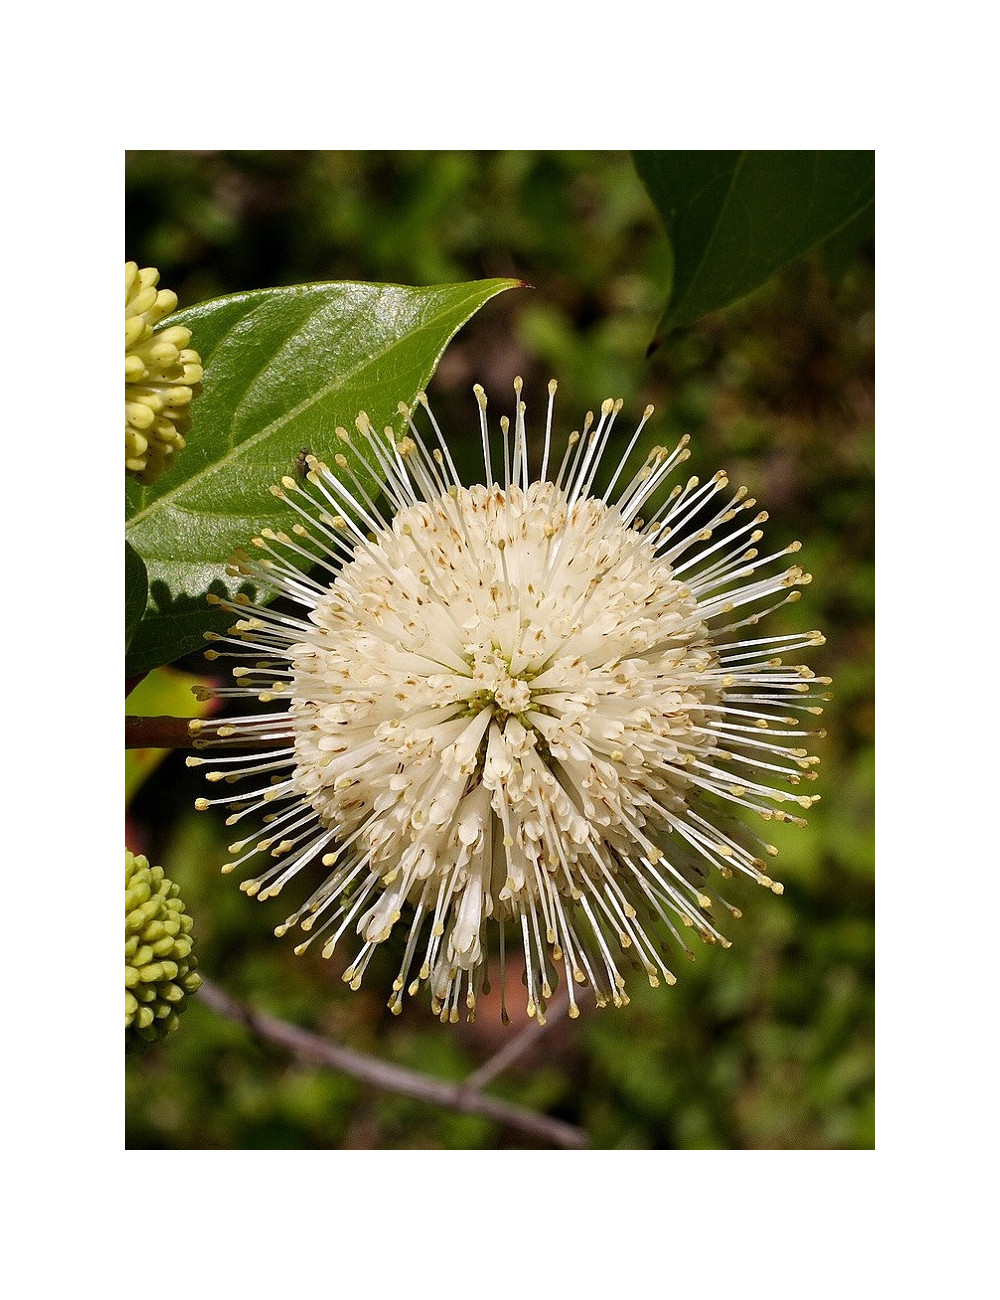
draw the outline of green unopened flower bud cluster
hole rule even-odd
[[[178,886],[165,877],[161,867],[151,867],[143,855],[134,855],[126,849],[125,896],[125,960],[126,1050],[136,1050],[163,1038],[177,1027],[179,1014],[186,1009],[186,997],[197,990],[201,981],[195,970],[197,962],[193,954],[192,923],[179,896]]]
[[[170,463],[175,453],[184,447],[194,386],[202,380],[203,372],[198,352],[189,347],[191,330],[179,325],[154,328],[177,307],[177,296],[171,291],[157,288],[160,273],[154,268],[139,269],[135,262],[125,264],[125,467],[144,484],[151,484]]]

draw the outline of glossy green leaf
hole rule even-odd
[[[875,153],[868,151],[646,151],[634,154],[637,170],[664,221],[673,252],[673,270],[666,305],[651,352],[670,329],[689,323],[746,295],[788,262],[847,227],[875,203]]]
[[[206,605],[205,593],[236,588],[224,570],[233,553],[264,527],[286,525],[292,514],[268,490],[281,476],[293,473],[303,450],[328,458],[338,451],[337,425],[352,429],[359,410],[367,411],[375,425],[401,427],[397,404],[410,401],[427,384],[446,345],[461,326],[490,299],[519,281],[495,280],[420,288],[357,283],[318,284],[244,293],[208,302],[170,318],[189,327],[206,369],[203,390],[192,403],[192,428],[174,466],[154,484],[144,489],[132,480],[127,487],[126,536],[145,562],[150,583],[147,609],[131,645],[127,670],[133,673],[172,661],[202,644],[202,634],[232,621]]]
[[[127,651],[135,631],[139,624],[146,606],[148,589],[146,568],[141,558],[126,540],[125,547],[125,643]]]

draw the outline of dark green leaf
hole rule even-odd
[[[820,250],[824,267],[831,281],[837,283],[855,262],[860,249],[867,248],[873,250],[875,242],[875,210],[872,204],[856,218],[823,243]]]
[[[125,642],[127,651],[135,631],[140,622],[147,603],[147,575],[145,566],[141,558],[126,540],[125,547]]]
[[[268,490],[283,475],[292,474],[303,449],[327,458],[338,451],[337,425],[353,430],[357,412],[366,410],[376,426],[401,426],[396,404],[409,401],[427,384],[446,345],[458,329],[491,298],[519,281],[497,280],[419,288],[356,283],[319,284],[244,293],[208,302],[170,319],[190,328],[206,369],[203,391],[192,404],[192,428],[173,468],[152,486],[143,488],[132,480],[127,487],[127,535],[149,570],[149,598],[145,615],[131,646],[128,670],[135,673],[171,661],[201,645],[203,631],[220,626],[219,614],[204,601],[207,591],[234,590],[237,584],[224,572],[228,559],[264,526],[281,527],[291,514]]]
[[[744,296],[797,256],[846,227],[874,204],[875,167],[873,151],[647,151],[634,154],[636,167],[665,224],[673,253],[673,273],[665,309],[651,351],[670,329],[691,322]]]

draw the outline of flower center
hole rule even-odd
[[[524,678],[511,675],[509,662],[499,651],[476,647],[471,653],[473,691],[470,698],[470,706],[477,709],[492,707],[496,713],[504,715],[521,714],[529,707],[532,697],[530,685]]]

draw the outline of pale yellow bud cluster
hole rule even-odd
[[[193,951],[192,923],[179,896],[179,887],[166,878],[161,867],[151,867],[143,855],[134,855],[126,848],[125,899],[125,1035],[127,1051],[138,1050],[163,1038],[177,1028],[177,1016],[187,1008],[187,995],[194,993],[201,984]]]
[[[178,306],[175,293],[157,287],[159,272],[154,268],[139,269],[134,261],[125,264],[125,467],[144,484],[150,484],[170,465],[173,455],[184,447],[194,386],[200,382],[203,372],[198,352],[188,346],[192,334],[186,327],[174,325],[158,330],[154,328]]]

